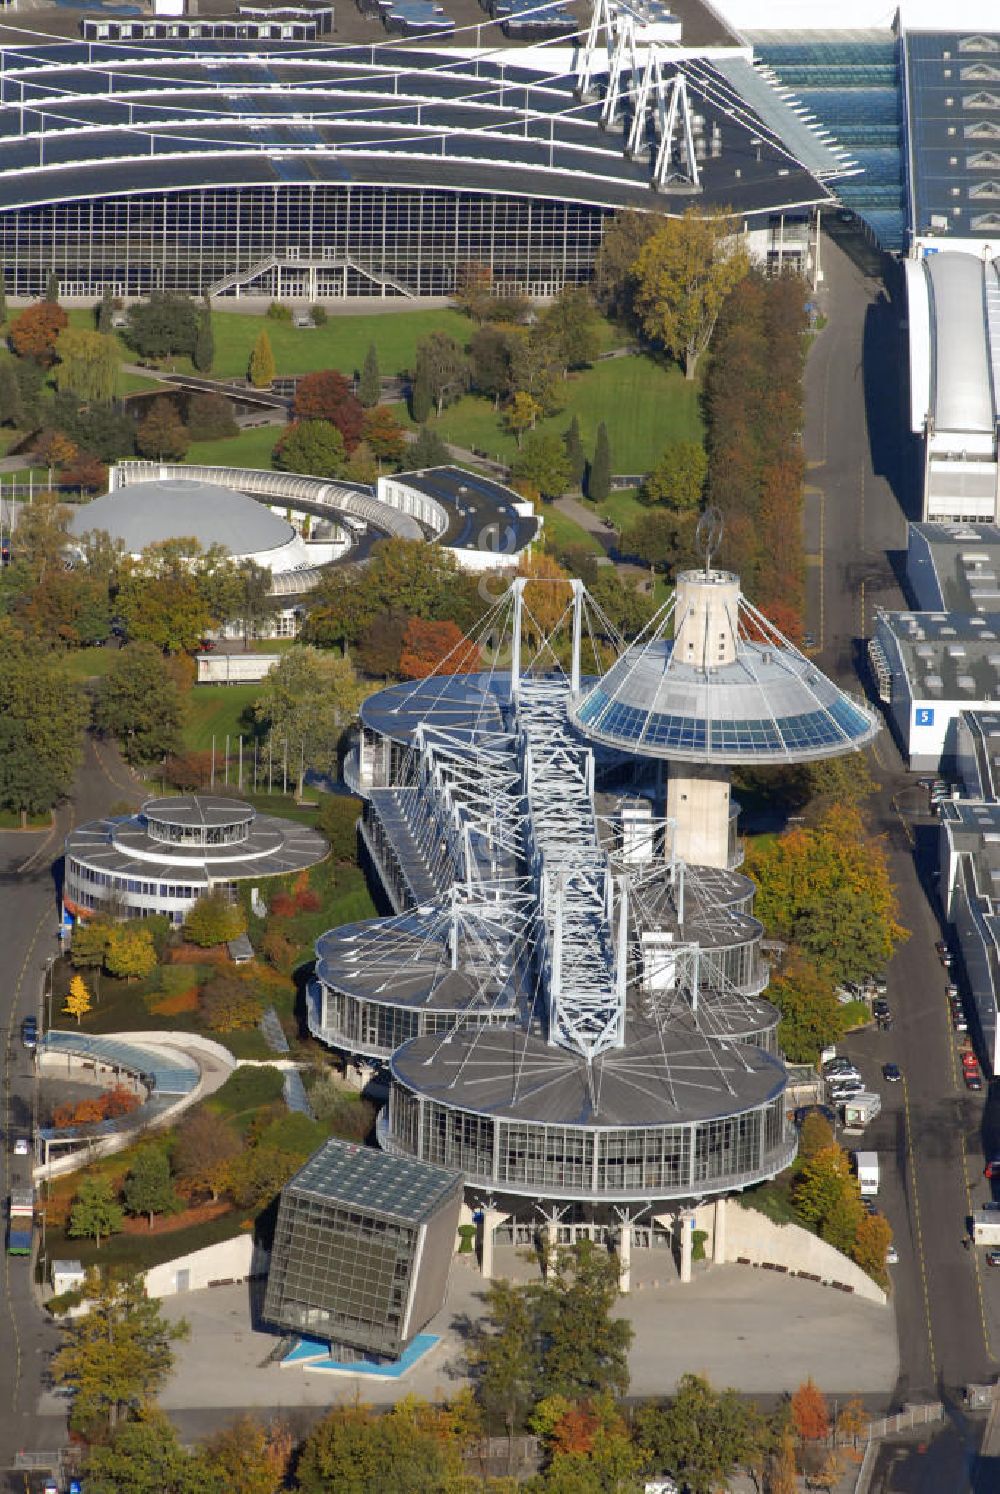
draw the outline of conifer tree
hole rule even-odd
[[[269,337],[266,329],[262,329],[257,338],[250,356],[248,372],[249,381],[254,388],[267,388],[272,384],[276,373],[276,365]]]
[[[582,488],[586,470],[586,459],[581,438],[578,418],[574,415],[570,425],[563,437],[569,466],[570,482],[574,488]]]
[[[594,458],[590,468],[588,483],[588,498],[597,503],[605,501],[611,493],[611,451],[606,424],[602,421],[598,427]]]
[[[367,351],[358,388],[358,397],[360,402],[366,409],[373,408],[379,403],[381,394],[381,382],[377,351],[374,343],[371,343]]]

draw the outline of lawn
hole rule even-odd
[[[185,459],[187,463],[261,469],[271,469],[271,452],[285,428],[281,425],[268,425],[244,429],[236,436],[193,443]]]
[[[592,554],[601,555],[606,554],[596,535],[584,528],[574,520],[560,511],[554,504],[544,504],[542,515],[544,521],[543,536],[551,547],[560,550],[569,545],[579,545]]]
[[[66,673],[71,680],[82,681],[102,676],[108,673],[118,656],[119,649],[99,646],[76,649],[67,653],[63,661]]]
[[[608,425],[614,472],[641,473],[651,468],[668,442],[683,439],[701,440],[703,429],[699,405],[700,388],[696,382],[685,380],[679,370],[664,365],[642,354],[606,361],[569,378],[558,387],[562,405],[559,413],[539,422],[538,429],[562,434],[576,414],[585,450],[591,455],[598,425],[603,419]],[[480,450],[507,463],[513,460],[517,449],[514,437],[505,431],[490,401],[470,394],[457,402],[428,424],[448,442]]]
[[[200,685],[193,688],[188,696],[189,706],[183,737],[185,748],[189,750],[210,750],[215,735],[217,753],[221,756],[224,752],[226,735],[236,738],[242,733],[245,737],[251,735],[252,731],[243,719],[243,714],[261,694],[261,686],[256,683],[227,685]],[[252,773],[252,752],[251,748],[250,765]]]
[[[349,375],[360,372],[370,343],[375,342],[382,376],[405,372],[414,366],[416,343],[432,331],[443,331],[464,344],[475,328],[466,316],[448,308],[415,311],[400,310],[376,314],[331,315],[325,326],[303,330],[285,322],[231,312],[212,312],[215,347],[214,378],[245,376],[251,350],[262,327],[268,331],[279,376],[288,376],[332,367]]]

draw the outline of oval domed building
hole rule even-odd
[[[236,560],[251,559],[277,575],[311,565],[305,542],[290,523],[261,502],[237,490],[203,480],[174,478],[128,484],[73,510],[70,532],[77,537],[100,530],[121,543],[128,554],[137,557],[151,544],[194,538],[202,551],[221,545]]]

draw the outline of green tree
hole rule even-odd
[[[518,450],[520,453],[524,432],[534,429],[537,420],[542,413],[542,406],[532,395],[522,390],[517,390],[513,394],[503,413],[503,421],[506,428],[514,434]]]
[[[272,592],[272,576],[270,570],[248,557],[242,560],[236,569],[235,578],[237,583],[235,607],[227,621],[236,620],[241,624],[244,644],[248,645],[251,638],[258,635],[264,624],[273,618],[277,604]]]
[[[216,946],[237,938],[247,930],[246,916],[241,904],[230,901],[222,890],[212,890],[201,895],[187,914],[184,925],[185,938],[191,943],[204,948]]]
[[[290,425],[275,446],[272,457],[273,463],[278,469],[328,478],[344,475],[347,461],[344,439],[339,429],[327,420],[308,419],[294,422]]]
[[[355,864],[357,860],[357,822],[362,809],[362,802],[355,798],[339,794],[322,795],[316,819],[316,827],[328,842],[333,860],[342,864]]]
[[[539,319],[539,333],[552,347],[554,355],[564,372],[585,366],[593,362],[599,350],[599,326],[592,299],[586,287],[566,284]]]
[[[262,692],[254,707],[255,717],[268,729],[274,741],[287,743],[288,761],[298,776],[298,796],[302,795],[305,771],[310,769],[323,774],[335,773],[340,739],[345,729],[354,719],[365,693],[349,660],[324,654],[309,646],[296,645],[285,653],[277,666],[262,681]]]
[[[907,932],[899,924],[895,889],[891,883],[883,840],[869,835],[857,805],[835,804],[826,810],[814,827],[796,827],[771,840],[754,839],[748,844],[747,870],[760,889],[754,910],[771,933],[797,945],[821,969],[834,980],[858,980],[871,971],[882,969]]]
[[[664,503],[674,509],[686,512],[698,509],[701,503],[708,467],[708,459],[702,444],[691,441],[680,441],[667,444],[655,467],[646,476],[640,491],[641,500],[647,504]]]
[[[250,356],[248,370],[248,378],[253,388],[270,388],[276,374],[276,365],[269,336],[265,328],[260,330]]]
[[[802,1160],[794,1181],[793,1198],[797,1210],[804,1221],[815,1227],[822,1238],[839,1250],[847,1252],[854,1243],[863,1213],[857,1179],[851,1171],[849,1157],[841,1147],[835,1145],[817,1151]]]
[[[125,340],[142,356],[156,359],[178,354],[193,354],[198,328],[198,314],[193,302],[186,296],[154,292],[146,302],[134,304],[130,308]]]
[[[394,1494],[427,1494],[431,1490],[445,1490],[457,1486],[462,1472],[462,1447],[455,1435],[448,1436],[443,1412],[412,1400],[400,1402],[381,1416],[362,1406],[339,1407],[328,1415],[308,1436],[296,1467],[300,1494],[365,1494],[377,1488],[391,1489]]]
[[[726,1484],[739,1468],[759,1474],[772,1444],[772,1432],[754,1404],[745,1405],[733,1391],[717,1392],[704,1377],[686,1373],[679,1382],[675,1396],[666,1405],[648,1402],[638,1408],[635,1420],[635,1439],[650,1451],[655,1468],[669,1470],[690,1494],[710,1494]]]
[[[104,335],[112,334],[113,327],[114,299],[110,288],[105,288],[95,313],[95,327],[97,332]]]
[[[436,466],[447,465],[451,459],[447,446],[439,435],[425,425],[421,425],[416,438],[405,450],[403,460],[404,466],[411,470],[423,469]]]
[[[578,417],[574,415],[568,428],[563,436],[569,473],[569,481],[574,488],[582,489],[586,471],[586,458],[581,437]]]
[[[611,491],[611,449],[606,424],[602,421],[598,425],[593,462],[588,476],[587,495],[594,503],[605,502]]]
[[[571,1401],[608,1391],[623,1395],[629,1386],[628,1353],[634,1330],[627,1320],[610,1316],[619,1294],[619,1269],[617,1260],[587,1240],[569,1248],[554,1251],[543,1287],[536,1292],[542,1341],[542,1380],[548,1393],[565,1395]]]
[[[141,1409],[135,1419],[118,1423],[107,1442],[94,1444],[88,1449],[83,1470],[83,1483],[89,1494],[164,1494],[216,1494],[215,1487],[206,1481],[206,1469],[199,1458],[192,1457],[180,1444],[176,1430],[165,1416],[154,1408]],[[238,1482],[229,1488],[239,1488]]]
[[[152,400],[147,411],[137,426],[136,443],[141,454],[159,460],[182,460],[190,447],[190,434],[183,423],[174,403],[170,398],[163,396]]]
[[[124,1210],[131,1215],[147,1215],[150,1231],[156,1214],[170,1214],[178,1212],[182,1207],[171,1174],[167,1153],[159,1147],[144,1147],[138,1154],[126,1178],[123,1190]]]
[[[80,688],[68,679],[58,658],[37,642],[26,640],[0,623],[0,806],[21,815],[23,823],[28,815],[44,813],[69,791],[82,757],[82,734],[89,713]]]
[[[485,1313],[472,1338],[467,1354],[469,1362],[477,1372],[477,1394],[487,1414],[502,1416],[508,1438],[508,1465],[510,1469],[514,1434],[538,1396],[541,1376],[541,1357],[535,1304],[523,1288],[501,1279],[491,1283],[485,1295]]]
[[[823,1049],[835,1042],[844,1032],[843,1008],[837,1003],[832,980],[799,952],[793,951],[780,970],[773,976],[768,992],[769,998],[778,1008],[783,1017],[778,1031],[779,1043],[786,1057],[793,1063],[815,1063]]]
[[[59,294],[60,282],[57,274],[53,269],[47,276],[45,294],[44,299],[47,303],[55,305],[59,303]]]
[[[55,350],[58,361],[54,372],[57,389],[71,391],[83,401],[109,401],[116,392],[119,363],[118,346],[114,338],[101,332],[67,325],[58,335]]]
[[[529,483],[541,493],[542,497],[551,500],[563,494],[570,485],[570,467],[566,447],[561,437],[552,432],[534,431],[528,435],[512,466],[512,475],[517,479]]]
[[[813,1110],[806,1115],[800,1131],[798,1156],[801,1160],[811,1157],[817,1152],[836,1144],[832,1126],[819,1111]]]
[[[152,934],[147,929],[135,927],[128,924],[119,924],[111,928],[105,959],[105,967],[111,976],[128,981],[145,978],[156,968],[157,956]]]
[[[121,1231],[123,1220],[123,1211],[118,1202],[110,1179],[102,1175],[83,1177],[72,1205],[67,1233],[70,1238],[93,1238],[99,1249],[102,1238]]]
[[[6,296],[6,285],[4,276],[0,276],[0,324],[6,323],[8,318],[8,312]]]
[[[470,377],[472,385],[479,393],[494,400],[494,408],[498,408],[500,400],[514,393],[512,381],[512,338],[510,329],[493,325],[479,327],[473,335],[469,345]]]
[[[396,463],[402,461],[406,448],[406,444],[402,428],[392,410],[387,405],[376,405],[365,413],[363,429],[364,440],[379,463],[384,462]]]
[[[640,250],[635,265],[634,305],[647,338],[663,346],[683,367],[686,379],[694,379],[699,359],[708,346],[724,301],[748,270],[749,260],[731,215],[723,213],[711,218],[692,206],[681,217],[665,218]]]
[[[185,421],[192,441],[225,439],[237,435],[239,428],[233,416],[231,403],[224,396],[214,392],[198,391],[191,394],[186,402]]]
[[[416,369],[415,384],[423,384],[440,417],[445,404],[457,399],[469,386],[469,365],[464,351],[456,341],[443,332],[432,332],[418,342],[416,352]],[[421,419],[414,408],[414,419]]]
[[[91,1308],[86,1314],[62,1324],[64,1343],[51,1362],[54,1383],[68,1387],[73,1393],[71,1426],[97,1428],[103,1424],[115,1429],[120,1420],[146,1410],[171,1371],[173,1360],[172,1344],[186,1337],[189,1329],[184,1320],[172,1325],[163,1320],[158,1303],[149,1299],[141,1276],[111,1271],[106,1274],[88,1273],[85,1291]]]
[[[374,341],[368,347],[358,386],[358,397],[363,407],[370,409],[378,405],[381,399],[381,379],[377,351]]]
[[[0,363],[0,423],[17,428],[22,428],[25,422],[25,411],[20,386],[11,359],[2,359]]]
[[[98,971],[103,967],[112,926],[100,918],[92,917],[87,919],[78,919],[74,925],[70,950],[70,962],[75,969],[90,969]]]
[[[410,397],[410,412],[413,420],[422,428],[429,417],[434,406],[434,402],[428,380],[425,374],[419,368],[411,382]]]
[[[211,371],[215,356],[215,342],[210,309],[205,306],[198,318],[196,337],[192,352],[192,359],[194,366],[199,372],[206,373]]]
[[[628,210],[618,213],[605,224],[602,242],[595,261],[594,291],[599,305],[611,316],[630,322],[634,319],[635,267],[643,245],[656,232],[661,219],[652,213]]]
[[[163,541],[148,546],[137,561],[123,561],[117,580],[116,605],[130,640],[152,644],[161,653],[195,653],[206,631],[221,618],[218,609],[237,604],[238,591],[228,553],[218,548],[202,554],[198,543],[194,538]]]
[[[152,643],[138,641],[119,651],[111,668],[96,688],[94,698],[94,723],[99,732],[118,739],[127,762],[142,763],[156,760],[178,749],[184,712],[182,697],[162,655]]]

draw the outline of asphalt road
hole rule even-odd
[[[0,937],[2,941],[4,978],[0,990],[0,1041],[3,1045],[2,1168],[4,1196],[18,1183],[28,1182],[27,1160],[12,1157],[13,1140],[30,1131],[35,1082],[32,1062],[20,1044],[20,1020],[31,1011],[40,1015],[40,998],[46,963],[58,951],[58,876],[62,840],[71,825],[106,813],[113,805],[138,801],[138,794],[117,754],[103,743],[96,747],[88,738],[84,762],[71,800],[58,811],[51,831],[35,833],[0,833]],[[18,1452],[55,1451],[66,1442],[66,1428],[62,1418],[37,1416],[36,1408],[49,1357],[61,1338],[35,1303],[30,1281],[31,1263],[25,1258],[2,1256],[3,1296],[0,1316],[0,1470],[11,1467]],[[9,1487],[23,1490],[26,1481],[20,1475]]]
[[[880,788],[868,807],[870,829],[885,835],[904,925],[911,931],[888,970],[889,998],[895,1021],[891,1034],[864,1034],[846,1045],[883,1095],[884,1112],[859,1144],[879,1150],[883,1158],[883,1206],[897,1236],[901,1262],[894,1269],[901,1371],[896,1400],[944,1397],[953,1403],[961,1386],[997,1373],[988,1327],[992,1293],[1000,1290],[962,1243],[971,1192],[985,1197],[981,1179],[986,1103],[961,1085],[944,994],[945,977],[932,945],[942,935],[934,897],[936,822],[918,812],[924,805],[887,729],[874,746],[872,768]],[[804,441],[808,464],[807,546],[816,553],[810,568],[809,625],[820,644],[819,661],[846,687],[855,691],[867,676],[861,640],[871,634],[875,606],[901,607],[906,521],[916,516],[915,453],[906,432],[906,341],[897,296],[902,293],[894,266],[885,282],[861,270],[843,250],[826,242],[824,301],[831,320],[812,348],[807,373],[807,418]],[[879,1071],[886,1060],[900,1064],[905,1083],[886,1086]]]

